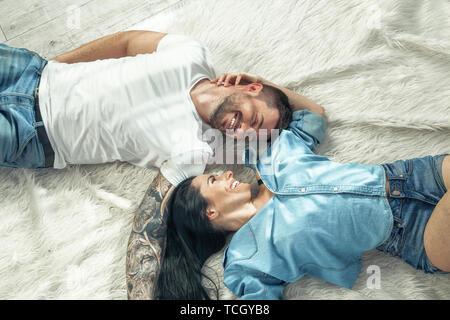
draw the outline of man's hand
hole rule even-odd
[[[128,299],[153,299],[154,292],[160,269],[165,246],[166,236],[166,232],[167,212],[166,203],[173,188],[169,182],[159,173],[146,192],[144,198],[137,211],[134,219],[131,233],[128,244],[126,258],[126,271],[127,291]]]
[[[226,87],[233,85],[238,86],[241,82],[242,81],[246,83],[246,84],[255,83],[262,83],[263,79],[257,76],[242,72],[238,72],[240,73],[226,73],[221,76],[211,80],[211,83],[215,83],[219,86],[222,85]]]

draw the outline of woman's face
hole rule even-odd
[[[251,201],[251,185],[247,183],[242,183],[233,178],[233,174],[230,170],[220,175],[206,174],[193,178],[192,185],[199,188],[202,195],[208,202],[208,209],[220,214],[224,215],[238,211],[245,205]]]

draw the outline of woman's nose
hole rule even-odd
[[[228,171],[224,173],[224,176],[225,180],[228,180],[233,177],[233,173],[232,171]]]

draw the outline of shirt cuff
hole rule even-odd
[[[325,136],[327,123],[324,117],[316,113],[312,112],[308,110],[298,110],[293,113],[293,121],[297,121],[297,127],[304,132],[313,137],[314,137],[320,144]]]

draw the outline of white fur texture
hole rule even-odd
[[[450,152],[450,4],[447,0],[326,1],[322,0],[310,1],[197,0],[182,2],[172,10],[129,29],[146,29],[190,35],[204,42],[211,50],[217,73],[241,71],[257,74],[315,100],[326,108],[329,122],[326,138],[318,150],[335,161],[377,163]],[[0,169],[0,284],[0,299],[126,299],[125,272],[125,252],[134,213],[157,170],[137,168],[124,162],[92,166],[72,166],[63,170]],[[450,299],[450,275],[429,275],[415,269],[398,259],[373,250],[363,254],[363,268],[352,291],[307,276],[286,287],[284,294],[285,299]],[[221,252],[208,261],[207,273],[216,278],[221,299],[236,299],[222,284]],[[217,165],[208,167],[209,173],[232,168],[241,180],[255,181],[250,169]],[[371,266],[378,266],[381,273],[380,288],[371,288]]]

